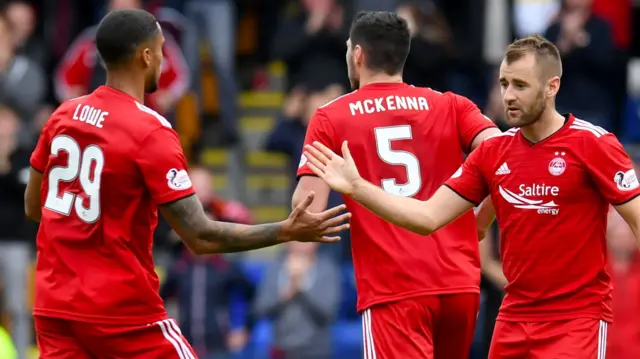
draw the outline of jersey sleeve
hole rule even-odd
[[[159,205],[171,202],[186,197],[195,193],[187,171],[187,164],[177,134],[170,127],[163,127],[153,131],[143,142],[137,154],[136,163],[142,174],[146,186],[151,195],[154,202]]]
[[[593,181],[601,194],[607,201],[613,205],[621,205],[640,195],[640,184],[637,177],[632,163],[621,144],[613,134],[606,134],[599,137],[594,141],[587,145],[588,156],[585,161],[587,169],[590,174]]]
[[[485,148],[485,143],[482,143],[478,148],[469,155],[463,164],[444,184],[463,198],[477,206],[490,194],[488,186],[482,171],[481,162]]]
[[[51,117],[44,126],[39,136],[39,138],[35,148],[30,158],[30,164],[33,168],[39,172],[43,173],[46,169],[51,150],[50,149],[51,136],[50,133],[51,121]]]
[[[304,145],[311,144],[316,141],[320,142],[335,152],[340,154],[339,150],[336,146],[335,141],[335,132],[333,126],[324,112],[319,108],[314,114],[309,122],[306,133]],[[302,154],[297,171],[297,177],[299,178],[306,175],[315,175],[309,167],[305,165],[307,161],[306,155]]]
[[[487,117],[482,114],[480,110],[472,101],[465,97],[451,93],[453,99],[453,103],[460,142],[466,152],[470,152],[473,141],[478,134],[486,129],[496,127],[496,125]]]

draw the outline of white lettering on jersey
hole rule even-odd
[[[614,181],[618,189],[622,191],[629,191],[638,188],[640,185],[636,173],[634,169],[631,169],[625,172],[621,171],[617,172],[614,177]]]
[[[169,170],[166,176],[168,185],[171,189],[176,190],[185,190],[191,187],[192,185],[191,181],[186,170],[178,170],[174,168]]]
[[[350,111],[353,117],[357,114],[370,114],[388,111],[403,110],[425,111],[430,109],[426,97],[390,96],[386,97],[382,97],[358,101],[349,103]]]
[[[537,197],[550,196],[554,197],[559,195],[559,188],[556,186],[547,186],[544,184],[530,184],[532,185],[521,184],[519,187],[520,193],[517,194],[499,185],[499,192],[503,199],[516,208],[528,210],[534,210],[539,214],[546,214],[557,215],[559,212],[559,206],[555,203],[553,199],[549,201],[534,199],[530,197]]]
[[[541,184],[530,184],[532,185],[521,184],[519,187],[520,192],[519,195],[522,196],[545,196],[549,195],[556,196],[559,194],[559,188],[556,186],[548,186],[544,184],[540,185]]]
[[[76,108],[72,117],[73,121],[74,120],[80,121],[99,128],[103,128],[103,123],[106,117],[109,113],[100,109],[87,105],[82,104],[78,104]]]

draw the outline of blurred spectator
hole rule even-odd
[[[592,9],[593,13],[603,19],[608,21],[612,29],[612,32],[615,45],[619,48],[624,49],[628,49],[631,43],[632,31],[631,27],[632,7],[632,0],[593,0]]]
[[[17,136],[20,126],[20,122],[16,113],[4,106],[0,111],[0,273],[3,279],[5,300],[11,324],[10,330],[22,359],[31,343],[31,315],[27,306],[27,285],[26,276],[31,260],[32,244],[27,238],[24,211],[23,197],[29,173],[29,151],[25,151],[18,147]]]
[[[97,24],[84,30],[74,41],[56,70],[54,81],[55,92],[59,102],[84,95],[89,93],[106,82],[106,71],[95,46],[94,40]],[[171,118],[170,113],[178,101],[184,96],[189,86],[189,74],[188,67],[179,46],[170,34],[165,32],[164,58],[158,90],[145,98],[146,105],[163,115]],[[141,0],[109,0],[109,10],[135,8],[141,8]]]
[[[286,154],[289,158],[289,170],[292,179],[291,183],[290,194],[295,190],[298,164],[302,154],[307,125],[317,108],[342,95],[343,91],[341,85],[332,85],[325,90],[309,94],[300,87],[294,88],[286,99],[276,125],[268,137],[265,146],[265,150]],[[320,252],[325,252],[337,261],[350,259],[350,250],[349,231],[340,234],[342,239],[339,243],[329,244],[323,244],[320,248]],[[328,201],[327,206],[331,207],[343,204],[343,199],[341,194],[331,191]]]
[[[621,359],[640,358],[640,257],[635,236],[628,225],[615,210],[610,210],[607,231],[607,239],[609,247],[612,271],[613,287],[613,299],[614,325],[610,326],[608,337],[608,352],[606,357],[610,359]]]
[[[217,195],[213,187],[213,177],[210,171],[204,168],[198,167],[190,168],[189,174],[197,196],[205,208],[205,211],[218,220],[228,222],[247,224],[253,224],[253,219],[250,210],[244,205],[238,201],[225,199]]]
[[[405,82],[416,86],[429,87],[441,91],[445,91],[447,78],[453,48],[453,36],[444,16],[432,0],[418,2],[414,1],[403,4],[398,8],[397,13],[407,21],[412,38],[410,51],[404,68],[403,77]]]
[[[28,58],[35,62],[43,69],[47,68],[48,60],[45,46],[35,34],[36,24],[37,18],[33,7],[27,0],[15,0],[9,2],[6,8],[6,13],[13,29],[14,46],[17,54]]]
[[[523,37],[534,34],[544,33],[560,9],[561,4],[561,0],[539,0],[535,1],[523,0],[514,0],[512,8],[513,20],[513,24],[516,37]]]
[[[18,359],[18,355],[10,336],[5,329],[0,326],[0,358],[5,359]]]
[[[611,90],[614,101],[614,120],[620,120],[624,115],[624,109],[626,105],[628,93],[627,88],[629,53],[632,37],[632,0],[593,0],[592,9],[593,13],[608,22],[611,27],[613,40],[616,48],[614,62],[614,71],[612,75],[612,86]],[[617,132],[622,129],[619,122],[611,128]]]
[[[225,133],[222,137],[226,139],[227,144],[234,144],[239,139],[238,128],[238,111],[237,102],[238,88],[235,63],[236,55],[237,28],[236,23],[237,3],[233,0],[187,0],[179,4],[183,7],[186,16],[194,25],[194,31],[185,32],[183,46],[191,73],[193,88],[202,97],[201,85],[202,69],[201,71],[200,39],[204,39],[209,48],[209,52],[213,61],[214,71],[218,80],[218,93],[221,119]],[[204,102],[201,98],[200,103]]]
[[[4,303],[2,299],[4,296],[4,289],[2,288],[2,284],[0,281],[0,358],[5,359],[18,359],[18,355],[10,335],[3,326],[3,321],[2,321],[5,309]]]
[[[273,320],[275,337],[272,359],[329,359],[332,354],[332,345],[331,326],[337,315],[340,297],[340,278],[339,269],[333,261],[317,255],[317,243],[290,242],[283,259],[273,262],[268,270],[266,278],[260,285],[255,308],[256,315]]]
[[[197,256],[188,251],[184,251],[183,255],[171,268],[161,290],[161,297],[166,300],[176,297],[179,307],[179,326],[199,357],[205,359],[221,359],[230,358],[232,353],[239,352],[245,347],[248,340],[247,316],[249,304],[253,297],[254,288],[250,281],[246,278],[237,264],[220,255]]]
[[[301,87],[308,92],[324,91],[329,85],[339,84],[346,87],[347,83],[346,71],[345,52],[349,26],[343,6],[335,0],[300,0],[298,6],[289,9],[280,25],[273,42],[272,54],[274,58],[285,62],[288,69],[288,88]]]
[[[11,24],[6,16],[2,15],[0,17],[0,103],[10,106],[17,112],[21,120],[26,123],[30,122],[44,99],[46,86],[43,72],[36,62],[22,55],[16,54],[14,46],[14,31]]]
[[[223,198],[217,195],[213,187],[213,177],[211,172],[205,168],[201,167],[194,167],[189,170],[189,175],[197,197],[201,202],[206,213],[217,220],[226,222],[246,224],[253,224],[253,218],[250,210],[243,204],[237,201]],[[170,242],[176,244],[174,252],[180,255],[185,249],[178,236],[169,226],[163,218],[159,224],[159,228],[156,232],[156,238],[162,240],[169,239]]]
[[[557,97],[557,106],[560,112],[570,112],[581,118],[610,130],[613,128],[614,99],[611,93],[613,84],[612,77],[615,63],[614,59],[615,50],[610,26],[607,22],[592,14],[590,7],[592,0],[565,0],[557,19],[549,28],[545,36],[556,44],[561,53],[563,65],[562,88]]]
[[[245,277],[238,264],[221,255],[195,256],[180,244],[178,258],[170,270],[166,280],[161,289],[161,295],[164,300],[176,297],[179,307],[179,325],[196,352],[202,358],[222,359],[229,358],[231,354],[242,350],[248,341],[248,307],[253,298],[254,288],[250,281]],[[192,168],[189,172],[197,196],[202,203],[205,211],[218,220],[237,223],[251,224],[252,220],[250,213],[242,204],[232,201],[227,201],[216,196],[212,186],[212,174],[204,168]],[[174,233],[175,241],[180,241]]]

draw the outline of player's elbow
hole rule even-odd
[[[421,224],[421,225],[409,229],[413,232],[424,236],[426,236],[432,234],[434,231],[434,229],[429,226],[426,226]]]
[[[202,237],[204,237],[204,232],[202,235],[188,236],[182,238],[185,245],[193,254],[198,255],[212,254],[219,253],[223,253],[222,246],[217,245],[217,243],[204,240]]]
[[[436,231],[438,227],[430,216],[421,213],[417,216],[411,216],[410,221],[403,226],[405,228],[415,233],[425,236],[429,235]]]
[[[183,239],[183,242],[187,248],[188,249],[195,255],[202,255],[207,253],[203,245],[200,244],[198,239],[194,239],[188,240]]]
[[[24,208],[26,217],[34,221],[39,222],[41,218],[42,214],[40,205],[39,200],[34,200],[30,195],[28,190],[25,194],[24,203]]]
[[[41,210],[39,207],[35,208],[27,203],[25,203],[25,214],[27,218],[34,221],[39,222],[41,218]]]

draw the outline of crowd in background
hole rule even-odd
[[[213,185],[215,173],[198,159],[203,148],[215,146],[241,150],[245,145],[239,124],[241,92],[264,92],[269,86],[269,67],[274,61],[285,65],[287,79],[280,89],[285,95],[278,117],[262,145],[263,149],[288,155],[290,166],[285,171],[293,186],[307,123],[317,107],[349,91],[345,56],[350,20],[357,10],[395,10],[408,21],[413,42],[404,73],[405,82],[442,91],[453,91],[469,97],[504,130],[504,114],[496,73],[505,45],[516,37],[539,32],[554,42],[562,54],[564,69],[557,107],[616,133],[633,155],[640,136],[640,1],[624,0],[98,0],[37,0],[29,1],[0,1],[0,214],[0,358],[9,359],[29,357],[34,343],[30,309],[36,226],[24,220],[23,195],[28,175],[29,157],[42,127],[59,102],[88,93],[105,82],[106,73],[92,39],[99,19],[110,9],[141,7],[155,13],[165,32],[164,62],[158,91],[149,95],[145,102],[181,130],[179,103],[188,95],[193,95],[192,115],[198,119],[196,135],[180,132],[192,167],[190,174],[198,196],[213,218],[240,223],[255,223],[252,213],[242,199],[219,195]],[[362,356],[362,333],[359,315],[355,311],[355,290],[348,232],[340,244],[291,243],[257,260],[241,255],[197,257],[185,250],[174,233],[161,221],[157,231],[157,265],[163,281],[161,293],[172,315],[177,315],[181,329],[201,358],[290,358],[299,359],[350,358]],[[608,359],[640,358],[640,255],[627,224],[612,211],[608,233],[614,288],[615,324],[610,327]],[[492,233],[480,244],[483,275],[480,313],[471,359],[486,358],[493,325],[506,283],[500,264],[498,233]],[[208,72],[216,75],[216,107],[211,110],[202,79]],[[241,37],[255,37],[255,47],[239,56]],[[239,30],[246,16],[254,19],[254,30]],[[329,205],[341,204],[342,198],[332,193]]]

